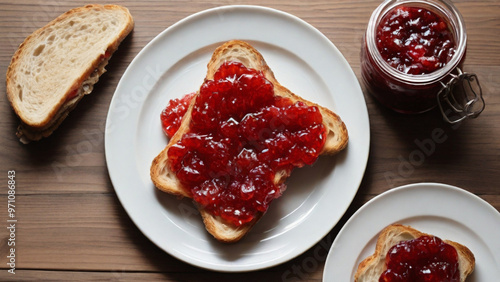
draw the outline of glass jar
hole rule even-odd
[[[443,92],[444,87],[453,88],[448,83],[453,80],[463,82],[463,79],[452,79],[457,76],[463,74],[460,69],[465,58],[467,39],[464,21],[461,15],[453,4],[447,0],[386,0],[372,13],[363,40],[361,55],[361,71],[362,79],[368,91],[382,104],[398,112],[415,114],[430,110],[438,105],[438,93]],[[455,44],[454,53],[446,64],[428,73],[418,74],[410,74],[397,69],[389,64],[382,56],[377,46],[377,33],[381,22],[387,14],[399,7],[423,8],[434,13],[448,25],[448,30]]]

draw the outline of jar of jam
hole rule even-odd
[[[368,91],[382,104],[398,112],[414,114],[425,112],[439,105],[445,119],[451,123],[460,121],[467,117],[476,117],[485,108],[477,76],[462,72],[461,68],[465,58],[467,38],[464,21],[461,15],[453,4],[447,0],[386,0],[372,13],[363,41],[361,55],[362,79]]]

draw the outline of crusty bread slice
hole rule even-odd
[[[376,245],[374,254],[363,260],[359,265],[354,277],[354,282],[378,282],[381,275],[386,270],[385,261],[386,255],[391,247],[402,241],[410,240],[424,236],[434,236],[422,232],[411,227],[399,224],[392,224],[383,229],[379,235]],[[473,254],[467,247],[455,242],[443,239],[444,242],[451,245],[457,250],[459,263],[460,281],[465,281],[468,275],[469,275],[473,272],[475,265],[475,259]]]
[[[327,139],[321,153],[328,154],[335,154],[346,147],[348,140],[348,135],[346,127],[338,115],[328,109],[303,99],[279,84],[271,70],[260,53],[248,43],[237,40],[232,40],[221,45],[214,52],[212,57],[207,66],[208,70],[205,80],[212,80],[220,65],[226,61],[235,61],[240,62],[247,67],[261,71],[269,81],[273,83],[275,95],[288,97],[295,102],[300,100],[309,105],[314,105],[318,107],[323,117],[323,122],[328,131],[327,135]],[[190,197],[189,193],[184,189],[179,181],[176,177],[174,172],[169,170],[167,163],[168,157],[168,150],[170,146],[180,140],[183,134],[189,129],[190,117],[195,98],[193,100],[181,123],[179,130],[174,134],[165,149],[153,160],[150,173],[152,180],[156,187],[165,192],[176,195],[186,197]],[[212,215],[201,207],[199,207],[206,228],[210,234],[220,241],[227,242],[234,242],[240,240],[252,227],[260,219],[262,213],[249,223],[243,225],[238,227],[226,222],[219,217]],[[290,174],[290,171],[279,171],[275,177],[275,183],[283,183]]]
[[[116,5],[89,5],[77,8],[68,11],[34,32],[25,39],[13,56],[6,74],[6,86],[8,98],[15,112],[19,117],[21,121],[17,134],[24,143],[49,136],[59,125],[82,98],[93,90],[93,86],[98,80],[100,75],[105,72],[105,67],[110,57],[122,41],[133,29],[134,23],[131,15],[126,8]]]

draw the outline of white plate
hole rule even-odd
[[[200,12],[181,21],[162,32],[141,51],[126,70],[118,85],[110,106],[106,126],[105,141],[106,159],[111,180],[120,201],[135,224],[151,241],[170,254],[186,262],[204,268],[226,272],[255,270],[280,264],[304,252],[328,233],[343,215],[356,193],[365,170],[369,147],[369,124],[366,106],[358,81],[345,59],[332,43],[316,29],[294,16],[269,8],[250,6],[227,6]],[[151,161],[167,145],[167,139],[162,133],[159,115],[169,100],[196,90],[205,78],[206,66],[214,49],[223,42],[235,38],[248,41],[261,52],[282,84],[306,98],[326,106],[338,112],[348,127],[350,138],[348,148],[335,157],[321,157],[313,167],[296,170],[288,182],[288,188],[283,197],[273,202],[268,212],[246,237],[236,244],[225,245],[215,241],[205,230],[200,217],[189,200],[179,200],[154,188],[149,175]]]
[[[385,227],[393,223],[399,223],[412,226],[426,233],[433,234],[443,239],[448,239],[465,245],[475,254],[476,266],[474,271],[466,282],[498,281],[500,274],[500,213],[488,203],[477,196],[460,188],[443,184],[433,183],[418,183],[395,188],[377,196],[368,202],[354,214],[342,228],[331,247],[324,269],[323,281],[352,281],[358,265],[362,260],[374,252],[376,239],[380,231]]]

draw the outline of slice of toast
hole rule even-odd
[[[292,102],[301,101],[310,106],[317,106],[322,114],[324,126],[327,130],[327,136],[325,144],[321,151],[322,154],[335,154],[343,149],[347,146],[348,138],[347,128],[338,115],[328,109],[303,99],[279,84],[271,70],[260,53],[248,43],[238,40],[234,40],[225,43],[217,48],[207,66],[208,70],[205,80],[212,80],[220,65],[227,61],[234,61],[242,63],[245,66],[262,72],[266,78],[274,85],[274,91],[275,95],[291,98]],[[165,149],[153,160],[150,172],[152,181],[158,189],[171,194],[186,197],[191,197],[178,180],[174,172],[170,170],[167,164],[168,156],[168,150],[171,146],[179,141],[183,135],[189,128],[191,112],[194,104],[194,98],[184,117],[178,130],[172,137]],[[241,239],[252,227],[260,218],[263,214],[260,214],[250,222],[238,227],[226,222],[218,216],[214,216],[201,207],[199,207],[206,228],[217,240],[225,242],[235,242]],[[279,171],[276,175],[274,181],[277,185],[283,183],[290,174],[290,171]]]
[[[399,224],[392,224],[382,230],[377,240],[374,254],[363,260],[359,265],[354,277],[354,282],[378,282],[381,275],[386,269],[385,261],[386,255],[391,247],[402,241],[410,240],[424,236],[434,236],[422,232],[411,227]],[[475,259],[473,254],[467,247],[455,242],[447,240],[442,241],[454,247],[458,254],[460,277],[460,281],[465,281],[467,277],[471,274],[475,266]]]
[[[134,23],[131,15],[126,8],[116,5],[99,5],[95,4],[77,8],[68,11],[34,32],[25,39],[13,56],[6,74],[6,85],[7,95],[12,107],[21,121],[17,134],[23,143],[38,140],[49,135],[55,130],[82,98],[93,90],[93,86],[104,72],[109,59],[122,41],[133,29]]]

